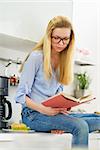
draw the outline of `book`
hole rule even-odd
[[[75,107],[76,106],[90,101],[95,99],[96,98],[92,95],[91,94],[83,96],[79,98],[78,99],[70,95],[65,94],[67,93],[62,92],[60,93],[55,95],[42,102],[43,105],[48,107],[57,108],[65,108],[70,109],[71,107]]]

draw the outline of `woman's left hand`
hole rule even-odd
[[[65,114],[69,114],[70,112],[65,108],[59,108],[61,109],[60,112],[60,113]]]

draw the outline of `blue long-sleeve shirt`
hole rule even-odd
[[[41,51],[33,51],[30,55],[28,59],[25,63],[20,79],[20,82],[17,89],[15,99],[17,103],[21,103],[24,108],[25,106],[25,97],[26,95],[31,98],[34,102],[39,103],[43,102],[45,100],[49,97],[50,97],[63,90],[63,86],[57,81],[56,76],[54,70],[53,73],[52,78],[48,80],[46,79],[43,71],[43,52]]]

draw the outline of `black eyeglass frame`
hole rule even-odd
[[[58,38],[58,41],[54,43],[60,43],[62,40],[63,44],[67,44],[68,39],[70,42],[70,37],[66,38],[67,37],[63,38],[62,38],[58,36],[57,37],[55,36],[51,36],[51,38],[57,40]],[[65,41],[64,42],[64,40],[65,40]]]

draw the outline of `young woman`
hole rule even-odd
[[[44,36],[40,42],[36,45],[33,51],[27,58],[23,67],[19,85],[17,90],[16,97],[16,102],[21,103],[22,105],[22,121],[33,130],[45,132],[50,131],[54,133],[59,133],[68,132],[73,135],[72,143],[72,147],[79,147],[88,148],[88,139],[89,133],[96,130],[100,130],[100,115],[92,114],[77,114],[67,113],[67,110],[63,108],[56,108],[46,107],[41,104],[43,101],[56,94],[63,91],[63,85],[69,85],[73,80],[73,63],[74,45],[74,41],[75,41],[73,28],[71,23],[68,18],[61,16],[57,16],[52,19],[48,24],[46,32]]]

